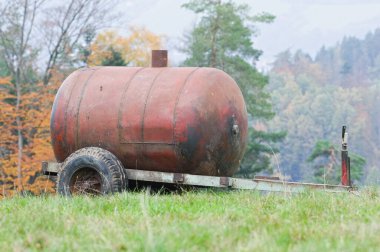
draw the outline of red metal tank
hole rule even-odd
[[[134,169],[207,175],[230,176],[236,171],[243,156],[247,142],[247,113],[242,93],[233,79],[223,71],[211,68],[173,68],[169,67],[153,68],[123,67],[97,67],[77,70],[66,79],[57,93],[52,110],[51,123],[52,144],[57,161],[62,162],[73,152],[84,147],[95,146],[109,150],[121,161],[125,168]]]

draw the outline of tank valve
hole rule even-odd
[[[234,124],[232,128],[232,132],[235,136],[239,134],[239,126],[236,124]]]
[[[237,121],[234,114],[232,116],[232,123],[233,121],[232,129],[232,133],[235,137],[236,136],[239,134],[239,127],[237,123]]]

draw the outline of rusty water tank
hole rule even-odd
[[[238,168],[247,144],[247,113],[242,93],[233,79],[223,71],[211,68],[185,67],[154,67],[150,68],[130,67],[96,67],[77,70],[64,81],[55,98],[51,118],[51,135],[53,148],[57,161],[62,162],[72,153],[80,148],[92,146],[100,147],[110,151],[120,160],[125,168],[133,169],[206,175],[231,176]]]

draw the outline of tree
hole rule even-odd
[[[314,180],[319,183],[324,183],[337,184],[340,182],[341,174],[341,159],[338,148],[328,141],[326,140],[321,140],[316,142],[314,148],[307,161],[310,163],[313,163],[314,175]],[[354,153],[350,153],[351,167],[351,181],[360,181],[363,175],[363,172],[366,161],[363,157]]]
[[[287,136],[280,147],[280,165],[287,175],[291,175],[292,179],[299,180],[315,180],[315,169],[306,160],[319,139],[339,139],[341,126],[350,125],[350,135],[351,148],[366,159],[364,180],[378,183],[379,171],[377,167],[377,161],[380,155],[379,146],[379,122],[378,115],[380,87],[380,72],[376,70],[376,52],[379,45],[373,41],[375,34],[370,34],[363,40],[346,39],[330,48],[322,48],[314,59],[299,50],[294,53],[286,51],[278,56],[270,72],[270,83],[269,88],[273,102],[276,115],[270,123],[270,128],[274,130],[287,129]],[[352,73],[343,74],[341,70],[344,62],[350,62],[352,69]],[[367,74],[362,78],[361,74],[355,73],[369,71],[373,74]],[[343,81],[351,76],[358,80],[347,82]],[[371,60],[373,60],[373,66],[368,65]],[[358,68],[357,64],[361,65],[362,71]],[[345,45],[342,51],[343,41]],[[372,82],[368,83],[370,77]],[[371,69],[366,70],[362,67]]]
[[[24,141],[22,130],[22,119],[20,116],[21,111],[20,108],[22,96],[22,88],[26,81],[28,70],[31,66],[31,62],[35,59],[35,51],[30,47],[31,36],[34,26],[37,13],[44,0],[36,0],[32,1],[24,0],[19,0],[15,1],[6,1],[2,3],[0,11],[0,51],[8,69],[13,79],[13,87],[11,87],[12,91],[16,93],[14,98],[17,130],[17,144],[18,148],[17,165],[17,179],[18,189],[22,191],[22,164]]]
[[[108,54],[103,60],[102,58],[101,65],[104,66],[125,66],[126,64],[123,58],[121,53],[118,51],[117,51],[111,47],[110,46],[109,52],[110,50],[110,53],[109,57]]]
[[[5,101],[9,99],[14,99],[14,96],[9,94],[7,89],[11,87],[10,80],[9,78],[0,78],[0,139],[0,184],[1,188],[0,191],[0,197],[6,195],[6,172],[5,174],[6,158],[10,152],[9,148],[7,148],[10,144],[14,146],[14,143],[17,142],[17,137],[15,134],[11,134],[11,130],[15,127],[11,127],[14,122],[15,107]]]
[[[34,194],[38,194],[44,191],[52,191],[52,182],[44,177],[39,176],[41,173],[40,169],[42,160],[53,160],[53,155],[50,144],[49,117],[51,105],[53,101],[55,93],[60,81],[46,87],[42,83],[36,86],[34,90],[22,95],[19,112],[9,101],[15,99],[15,96],[9,93],[7,89],[12,86],[9,77],[5,79],[0,79],[0,109],[1,107],[0,119],[0,186],[2,186],[0,194],[4,195],[10,195],[17,191],[30,192]],[[19,170],[15,168],[19,161],[17,138],[17,132],[19,128],[17,124],[17,117],[22,119],[21,133],[24,141],[21,159],[22,163],[21,172],[22,175],[20,180],[19,174]]]
[[[80,39],[84,37],[85,43],[88,38],[88,35],[99,29],[104,27],[112,21],[115,17],[110,15],[118,0],[71,0],[67,1],[64,1],[59,5],[45,9],[46,16],[42,23],[42,36],[49,55],[43,75],[43,81],[46,86],[52,76],[51,71],[55,68],[61,67],[68,63],[71,63],[76,60],[70,58],[70,54],[75,54],[74,51],[78,45]]]
[[[110,64],[109,61],[120,64],[123,63],[130,66],[149,66],[151,61],[151,50],[157,49],[161,49],[163,45],[163,40],[162,36],[157,35],[144,28],[135,27],[131,27],[129,36],[125,37],[119,35],[113,31],[106,31],[99,34],[91,45],[90,50],[90,54],[88,58],[88,62],[86,62],[89,66],[104,65],[104,63]],[[116,58],[120,56],[124,62],[119,61],[122,60]]]
[[[259,22],[268,23],[274,21],[274,16],[266,13],[254,16],[249,14],[249,7],[246,5],[237,5],[231,1],[213,0],[192,0],[182,6],[200,15],[201,19],[189,34],[185,35],[185,46],[183,50],[188,56],[183,64],[186,66],[201,66],[214,67],[223,70],[232,76],[237,82],[241,89],[247,105],[247,109],[250,116],[250,135],[248,150],[242,163],[238,175],[245,176],[252,176],[252,174],[269,168],[271,152],[277,150],[275,147],[271,148],[271,145],[280,140],[284,137],[285,133],[272,133],[267,131],[266,126],[266,122],[274,116],[270,101],[270,96],[265,89],[268,83],[268,78],[257,71],[254,64],[261,54],[261,52],[253,47],[252,37],[256,36],[256,30],[255,23]]]

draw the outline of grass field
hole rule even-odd
[[[265,195],[248,191],[220,191],[204,190],[167,194],[149,194],[145,192],[125,193],[104,197],[83,197],[65,198],[56,196],[38,197],[17,197],[0,201],[0,251],[170,251],[380,251],[380,197],[377,189],[368,189],[359,193],[331,194],[320,192],[310,192],[298,195],[270,194]]]

